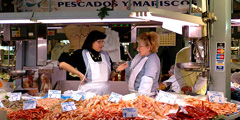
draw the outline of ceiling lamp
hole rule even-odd
[[[179,12],[175,12],[162,9],[150,7],[137,7],[130,13],[130,17],[137,18],[145,20],[149,20],[161,22],[163,23],[163,25],[162,27],[166,29],[177,33],[182,34],[182,27],[185,26],[204,26],[205,24],[202,20],[202,18],[201,17],[185,14],[183,14]]]
[[[144,22],[145,20],[134,18],[129,17],[130,11],[108,11],[109,16],[104,17],[106,18],[100,19],[98,15],[98,11],[80,12],[76,12],[76,11],[74,12],[35,12],[33,17],[32,20],[37,22],[40,23],[87,23],[106,22]]]
[[[33,15],[33,12],[16,12],[12,13],[0,13],[0,24],[13,24],[18,23],[16,24],[27,23],[35,23],[35,22],[30,20]]]

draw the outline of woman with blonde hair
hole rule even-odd
[[[132,92],[137,92],[142,95],[152,96],[156,95],[158,86],[158,82],[160,71],[160,60],[157,54],[159,46],[159,37],[157,33],[155,32],[146,32],[137,37],[138,44],[138,48],[137,46],[138,53],[134,58],[134,59],[129,62],[129,65],[126,70],[126,76],[128,83],[129,91]]]
[[[40,78],[41,80],[41,85],[40,92],[43,93],[48,93],[48,89],[49,91],[52,87],[51,86],[50,80],[47,74],[42,74]]]

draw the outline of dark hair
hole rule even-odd
[[[93,41],[94,42],[97,40],[101,39],[105,39],[106,37],[106,36],[103,32],[97,31],[96,30],[91,32],[90,32],[87,37],[82,47],[82,49],[84,49],[91,50],[92,48]]]

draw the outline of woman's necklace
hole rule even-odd
[[[101,56],[99,52],[99,54],[96,58],[94,55],[94,53],[93,55],[91,51],[89,51],[89,52],[91,56],[94,60],[101,60]]]

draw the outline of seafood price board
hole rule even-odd
[[[207,91],[207,95],[210,102],[224,103],[225,103],[223,92],[211,91]]]
[[[36,108],[37,102],[34,100],[31,100],[23,102],[23,110],[31,109],[35,109]]]
[[[57,90],[49,90],[48,93],[48,97],[51,98],[61,98],[61,91]]]
[[[4,107],[4,106],[1,101],[0,99],[0,108]]]
[[[161,91],[161,89],[156,97],[156,100],[162,102],[174,105],[177,98],[177,96],[169,93],[167,92]]]
[[[84,101],[84,96],[83,92],[80,92],[72,94],[71,99],[78,101],[82,98]]]
[[[20,93],[11,93],[11,97],[8,99],[11,101],[16,101],[21,99],[22,93],[18,92]]]
[[[62,111],[63,112],[69,111],[76,110],[76,107],[74,102],[72,101],[73,102],[69,102],[61,103]]]
[[[112,92],[110,96],[108,101],[114,102],[117,103],[121,100],[122,96],[122,95]]]
[[[138,113],[136,108],[123,108],[122,111],[124,119],[125,118],[129,118],[138,117]]]

